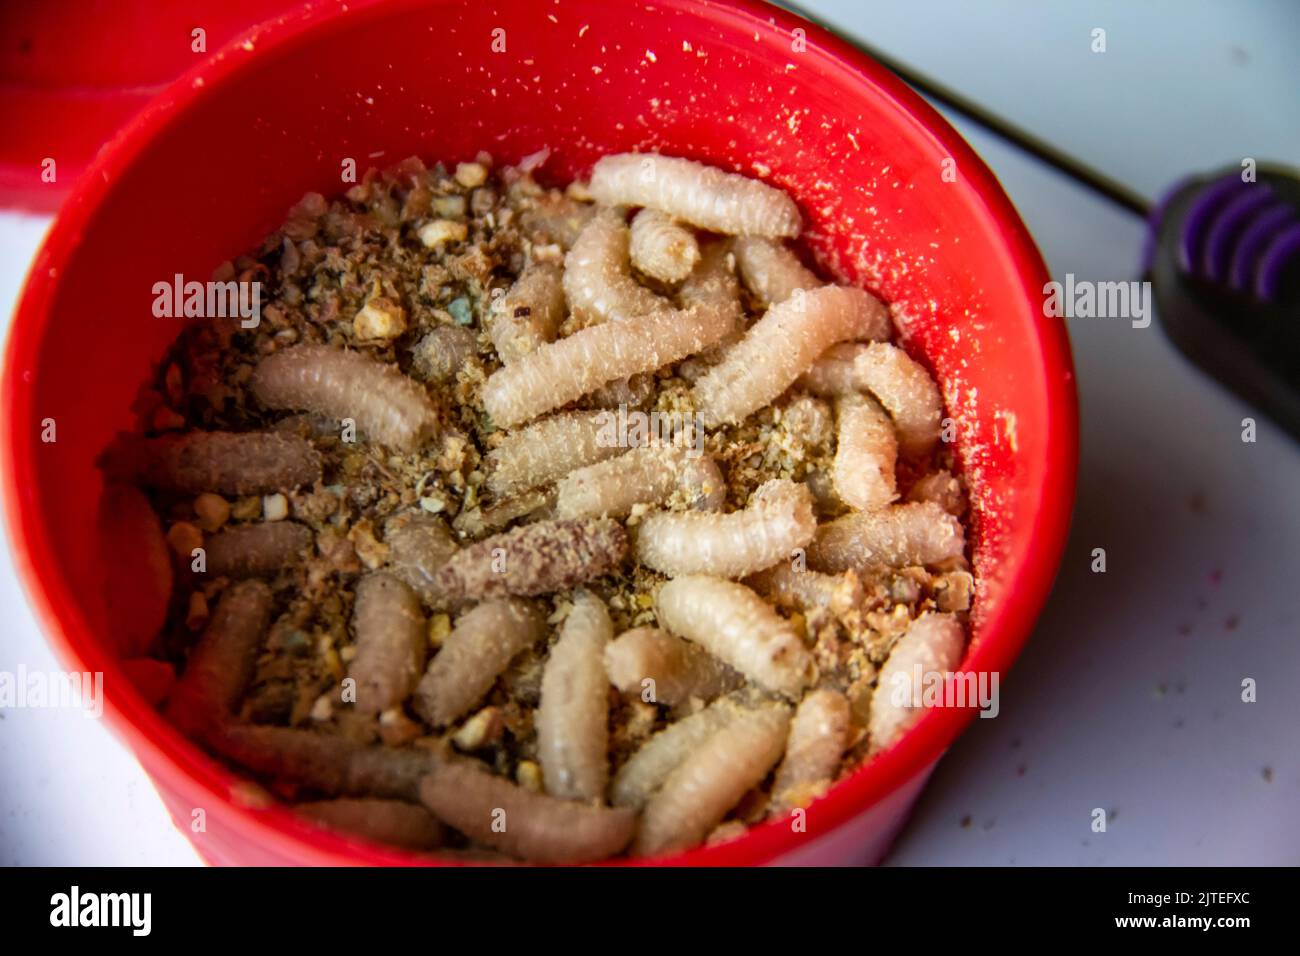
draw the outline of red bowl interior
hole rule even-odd
[[[90,4],[83,0],[42,0],[38,3],[0,3],[0,127],[7,131],[0,139],[0,205],[47,211],[56,210],[72,184],[116,130],[176,78],[205,56],[194,48],[193,29],[203,28],[204,50],[215,51],[251,25],[300,5],[301,0],[168,0],[115,0]],[[44,159],[55,159],[57,176],[52,182],[42,177]]]
[[[216,264],[257,243],[306,190],[339,193],[342,160],[383,167],[412,154],[453,163],[486,148],[501,163],[549,147],[543,178],[566,181],[608,151],[659,149],[761,177],[791,192],[806,212],[807,243],[829,273],[871,289],[891,303],[908,347],[935,370],[958,428],[958,452],[972,489],[974,561],[980,580],[965,670],[1004,672],[1017,655],[1048,592],[1064,545],[1074,492],[1078,419],[1065,326],[1041,312],[1045,269],[1023,225],[991,173],[947,123],[887,71],[831,36],[781,11],[750,1],[657,0],[644,6],[599,0],[463,2],[354,2],[326,3],[262,25],[174,84],[107,147],[70,197],[34,265],[15,318],[4,370],[4,496],[17,559],[47,632],[69,666],[105,672],[106,713],[174,808],[204,807],[208,830],[198,844],[210,857],[248,862],[410,862],[406,854],[323,835],[280,810],[248,807],[231,773],[168,726],[131,686],[101,636],[94,520],[100,482],[92,461],[116,430],[127,427],[133,395],[179,330],[173,321],[151,316],[152,285],[177,273],[206,278]],[[806,834],[769,823],[728,844],[689,851],[668,862],[693,864],[766,862],[844,824],[932,764],[973,715],[971,710],[933,710],[898,744],[841,782],[809,809]],[[41,421],[56,420],[58,442],[41,442]]]

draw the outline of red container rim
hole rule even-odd
[[[61,660],[81,670],[84,666],[67,635],[91,631],[64,579],[41,570],[59,563],[47,531],[23,506],[25,492],[37,479],[25,435],[34,414],[28,384],[62,266],[75,249],[84,226],[119,175],[194,102],[246,62],[253,48],[258,54],[304,41],[314,31],[338,30],[388,9],[458,2],[454,0],[331,0],[288,13],[252,28],[170,85],[108,142],[72,190],[35,259],[14,316],[0,391],[7,409],[0,436],[4,504],[18,569],[44,629]],[[1065,547],[1074,500],[1078,449],[1078,411],[1069,341],[1064,323],[1044,317],[1039,307],[1048,273],[1033,240],[993,173],[943,117],[890,71],[848,43],[809,22],[760,0],[697,0],[691,6],[697,16],[803,30],[828,63],[854,85],[867,84],[885,92],[914,125],[917,134],[943,146],[983,204],[982,213],[1000,235],[1026,300],[1036,304],[1037,336],[1024,360],[1046,371],[1048,433],[1038,507],[1020,575],[985,619],[983,636],[969,650],[962,669],[1003,674],[1019,654],[1050,591]],[[183,796],[192,806],[223,807],[246,839],[272,854],[314,865],[435,863],[413,854],[364,843],[312,827],[282,808],[260,809],[230,799],[238,777],[165,722],[152,706],[130,687],[104,700],[109,725],[128,745],[162,788]],[[932,708],[902,739],[839,782],[808,808],[806,833],[796,833],[781,819],[759,824],[737,839],[652,860],[612,862],[695,866],[764,864],[833,831],[933,765],[976,713],[968,708]]]

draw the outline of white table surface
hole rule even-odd
[[[1242,417],[1255,414],[1183,361],[1156,326],[1135,330],[1124,321],[1076,319],[1069,322],[1078,368],[1083,423],[1078,507],[1064,568],[1035,636],[1002,688],[1000,717],[977,722],[944,759],[889,860],[896,864],[1276,864],[1300,862],[1300,459],[1300,447],[1261,416],[1256,444],[1240,441]],[[805,6],[1153,197],[1181,175],[1253,158],[1296,161],[1300,154],[1300,4],[1182,0],[1099,3],[813,0]],[[133,758],[102,724],[71,711],[0,709],[0,864],[198,864]],[[1053,275],[1101,281],[1133,279],[1143,235],[1142,224],[957,116],[952,119],[1001,178],[1040,244]],[[56,669],[4,550],[0,563],[0,671]],[[7,316],[48,220],[0,212],[0,314]],[[1111,815],[1106,834],[1091,833],[1091,811],[1100,806]],[[1107,549],[1107,574],[1089,572],[1094,547]],[[1093,27],[1107,29],[1107,53],[1089,51]],[[1258,682],[1257,703],[1239,700],[1245,676]]]

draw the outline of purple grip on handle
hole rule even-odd
[[[1287,226],[1300,221],[1295,210],[1284,203],[1276,203],[1256,217],[1241,234],[1232,258],[1229,279],[1231,287],[1239,292],[1248,293],[1252,291],[1255,276],[1258,272],[1261,253]]]
[[[1300,240],[1300,209],[1283,198],[1265,181],[1245,182],[1234,172],[1210,183],[1192,198],[1178,233],[1178,266],[1184,273],[1265,301],[1275,301],[1281,292],[1283,276]],[[1153,216],[1153,227],[1158,228],[1159,219]]]
[[[1270,300],[1275,299],[1279,294],[1283,272],[1288,261],[1300,251],[1300,222],[1275,237],[1261,257],[1255,281],[1255,294],[1260,298]]]

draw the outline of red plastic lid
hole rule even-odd
[[[31,3],[0,3],[0,182],[0,206],[53,212],[104,143],[171,81],[248,28],[302,4],[303,0],[116,0],[43,0]]]

